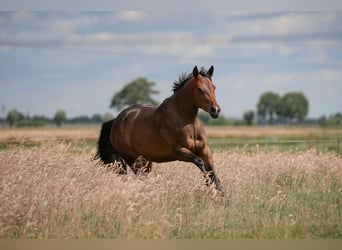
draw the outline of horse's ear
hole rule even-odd
[[[195,66],[192,73],[193,73],[194,78],[197,78],[199,73],[197,66]]]
[[[211,78],[214,72],[214,67],[212,64],[207,73],[210,78]]]

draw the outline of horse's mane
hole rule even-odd
[[[173,87],[172,89],[175,94],[179,89],[181,89],[192,77],[193,79],[193,75],[192,73],[186,74],[188,73],[183,73],[178,77],[180,78],[173,83]],[[202,67],[200,71],[199,72],[200,75],[204,77],[208,77],[211,81],[211,77],[208,74],[208,70],[203,67]]]

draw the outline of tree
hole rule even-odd
[[[277,112],[278,107],[279,109],[280,98],[278,94],[273,92],[264,92],[266,93],[262,94],[257,105],[257,109],[258,115],[265,119],[268,117],[269,121],[269,124],[273,125],[274,116]]]
[[[94,114],[91,118],[91,122],[96,123],[101,123],[103,119],[102,118],[101,114]]]
[[[16,108],[11,110],[7,113],[7,117],[6,118],[9,123],[10,127],[11,127],[17,123],[18,121],[24,117],[22,113],[20,113]]]
[[[290,122],[294,120],[301,121],[303,121],[307,115],[309,107],[309,103],[306,97],[300,92],[291,92],[287,93],[281,98],[280,103],[281,108],[279,114]]]
[[[112,97],[111,103],[110,107],[118,110],[118,111],[128,106],[135,104],[149,104],[156,105],[159,103],[150,96],[160,93],[154,89],[155,83],[147,80],[146,78],[138,78],[127,84],[118,92]]]
[[[60,127],[62,124],[66,119],[66,112],[63,110],[59,110],[55,113],[54,120],[55,122],[58,127]]]
[[[243,116],[245,121],[248,126],[249,124],[249,126],[253,124],[254,114],[255,113],[251,110],[247,110],[249,111],[244,112]]]

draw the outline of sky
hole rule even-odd
[[[138,77],[144,77],[156,83],[155,88],[161,92],[155,98],[160,102],[172,94],[172,84],[184,72],[191,72],[195,65],[208,68],[212,65],[216,68],[212,79],[217,87],[216,96],[224,115],[228,117],[241,117],[246,110],[254,110],[261,94],[267,91],[272,91],[282,95],[288,92],[301,91],[310,102],[308,117],[315,118],[336,113],[342,111],[342,12],[333,10],[325,11],[306,11],[250,10],[226,11],[201,9],[196,11],[189,10],[102,11],[0,11],[0,104],[2,108],[1,117],[14,107],[25,114],[53,117],[57,110],[64,109],[69,117],[109,112],[116,114],[115,110],[109,108],[111,97],[126,84]]]

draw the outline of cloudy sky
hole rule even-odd
[[[195,65],[208,67],[213,64],[215,68],[213,79],[217,87],[217,98],[225,116],[241,117],[244,111],[251,109],[255,110],[260,95],[266,91],[273,91],[282,94],[292,91],[302,91],[310,102],[309,117],[317,117],[342,111],[342,11],[324,11],[306,12],[270,11],[201,11],[116,11],[108,12],[50,11],[40,12],[4,11],[0,12],[0,105],[5,108],[5,113],[14,107],[24,113],[44,115],[52,117],[58,109],[65,109],[69,117],[114,111],[109,109],[110,100],[113,94],[130,81],[141,76],[155,82],[160,94],[155,98],[160,101],[172,94],[171,90],[173,81],[183,72],[190,72]]]

